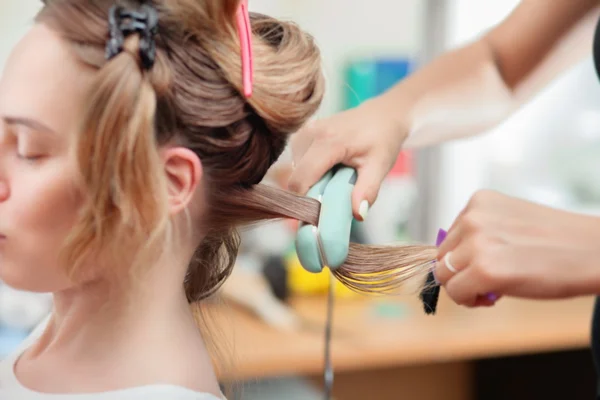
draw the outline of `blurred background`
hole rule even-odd
[[[437,316],[424,316],[415,296],[382,299],[361,297],[337,287],[334,319],[333,362],[336,373],[334,393],[337,399],[532,399],[580,399],[593,397],[595,386],[589,343],[592,298],[542,302],[502,300],[493,310],[466,310],[455,307],[442,295]],[[474,191],[487,187],[537,202],[582,213],[600,214],[600,88],[590,56],[562,75],[511,118],[482,135],[414,152],[402,152],[366,222],[355,226],[354,240],[366,243],[417,242],[433,243],[439,227],[448,227]],[[235,273],[222,290],[220,298],[208,304],[219,334],[213,338],[225,354],[221,360],[223,384],[235,386],[235,399],[322,399],[323,330],[328,282],[326,274],[308,275],[298,264],[293,247],[295,223],[285,221],[244,232],[244,242]],[[322,51],[328,84],[326,99],[317,117],[323,117],[355,106],[387,89],[445,50],[467,43],[503,19],[520,1],[514,0],[380,0],[350,2],[345,0],[250,0],[250,9],[294,21],[314,35]],[[0,358],[16,346],[51,307],[47,296],[17,292],[0,285]],[[32,0],[2,0],[0,7],[0,69],[11,47],[28,28],[40,2]],[[285,155],[266,178],[272,184],[284,186],[290,169],[289,155]]]

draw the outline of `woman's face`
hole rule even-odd
[[[76,174],[74,159],[70,154],[76,133],[75,126],[92,73],[76,62],[67,42],[63,41],[56,33],[40,24],[31,29],[13,50],[8,60],[0,80],[0,280],[18,289],[49,292],[66,289],[71,285],[66,274],[58,264],[59,251],[73,223],[81,201],[76,192],[74,181]]]

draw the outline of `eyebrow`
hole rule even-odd
[[[37,131],[50,133],[55,134],[56,132],[52,129],[46,125],[40,122],[30,118],[22,117],[8,117],[4,116],[3,119],[7,125],[19,125],[27,127]]]

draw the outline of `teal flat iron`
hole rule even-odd
[[[325,335],[324,374],[325,400],[331,400],[334,376],[331,355],[331,336],[332,328],[335,278],[331,272],[343,264],[348,256],[351,230],[353,219],[351,194],[357,179],[357,172],[352,168],[340,166],[333,169],[323,176],[308,192],[307,196],[318,200],[321,204],[320,214],[317,226],[301,223],[298,231],[295,244],[300,263],[308,271],[314,273],[321,273],[325,268],[329,268],[329,286]]]
[[[325,400],[331,400],[333,381],[333,368],[331,358],[331,338],[333,315],[335,278],[332,272],[344,264],[349,252],[351,230],[354,219],[352,209],[352,192],[357,179],[357,172],[352,168],[344,166],[337,166],[324,175],[307,193],[307,197],[318,200],[321,205],[318,222],[316,226],[304,223],[299,226],[295,242],[296,250],[300,264],[308,271],[314,273],[321,273],[328,267],[330,282],[329,287],[325,333],[324,375],[325,391]],[[440,287],[434,283],[433,272],[429,272],[425,287],[420,296],[427,314],[435,314]],[[437,242],[438,247],[445,237],[446,232],[440,229]]]

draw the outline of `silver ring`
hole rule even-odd
[[[450,256],[451,252],[447,252],[444,258],[444,261],[446,266],[451,272],[456,273],[459,271],[451,264],[450,260]]]

